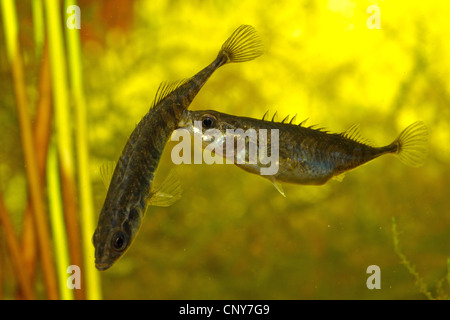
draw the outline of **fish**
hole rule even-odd
[[[103,206],[100,213],[97,226],[93,235],[93,242],[95,249],[95,265],[98,270],[103,271],[111,267],[129,249],[137,234],[148,205],[167,206],[180,198],[180,188],[172,173],[157,189],[153,184],[154,176],[167,141],[180,120],[183,111],[187,109],[197,94],[215,70],[226,64],[250,61],[260,56],[265,51],[262,42],[255,29],[248,25],[240,25],[223,44],[216,58],[206,67],[191,78],[177,81],[163,82],[158,88],[153,102],[149,110],[137,125],[131,134],[115,166],[113,172],[109,174],[107,169],[101,171],[107,176],[111,177]]]
[[[186,130],[192,135],[201,136],[202,146],[225,158],[232,158],[234,164],[247,172],[260,175],[265,178],[270,180],[281,194],[285,196],[281,183],[288,183],[304,185],[322,185],[331,179],[342,181],[345,173],[381,156],[387,154],[394,154],[405,164],[412,167],[417,167],[423,164],[427,155],[427,137],[428,133],[426,125],[421,121],[414,122],[403,130],[394,141],[384,147],[375,147],[360,135],[359,125],[354,125],[342,133],[332,133],[324,129],[313,126],[305,127],[305,121],[295,125],[295,115],[289,122],[289,115],[280,122],[275,122],[276,112],[270,121],[266,113],[261,120],[253,118],[227,114],[212,110],[185,110],[177,128]],[[272,174],[261,174],[261,169],[269,166],[267,159],[262,158],[259,150],[260,156],[250,159],[249,150],[255,149],[261,146],[261,139],[271,147],[271,156],[276,152],[278,157],[272,157],[276,160],[277,171]],[[277,142],[271,134],[260,135],[261,129],[277,133]],[[227,150],[227,137],[231,141],[233,150]],[[250,129],[254,129],[256,134],[250,135],[246,132]],[[238,148],[239,144],[232,141],[246,141]]]

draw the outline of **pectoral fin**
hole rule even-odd
[[[114,161],[109,161],[101,165],[99,169],[101,178],[104,185],[106,189],[108,189],[114,172],[116,164]]]
[[[148,204],[154,206],[167,207],[171,205],[179,199],[181,198],[182,194],[182,190],[176,170],[172,169],[169,174],[163,182],[158,186],[152,189],[149,199],[147,200]]]

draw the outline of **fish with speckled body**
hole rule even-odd
[[[209,65],[190,79],[174,82],[163,83],[159,87],[154,101],[149,111],[135,128],[125,146],[112,174],[104,204],[100,214],[97,227],[93,236],[93,243],[95,247],[95,262],[97,270],[105,270],[109,268],[127,251],[134,239],[141,225],[143,216],[149,205],[168,206],[180,197],[181,191],[178,181],[171,173],[160,187],[155,187],[152,182],[161,156],[167,141],[181,118],[183,111],[187,109],[199,91],[216,69],[228,63],[250,61],[263,54],[263,46],[253,27],[246,25],[242,25],[226,40],[214,61]]]

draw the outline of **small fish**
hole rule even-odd
[[[173,82],[164,83],[159,86],[153,103],[149,111],[135,128],[125,146],[114,170],[103,207],[100,214],[98,224],[93,237],[93,243],[95,247],[95,262],[97,270],[105,270],[111,267],[126,251],[130,246],[140,227],[142,219],[149,205],[158,205],[167,206],[180,197],[180,188],[172,175],[158,188],[154,188],[153,183],[154,175],[166,143],[180,119],[183,111],[187,109],[201,88],[216,69],[228,63],[250,61],[263,54],[263,46],[253,27],[246,25],[242,25],[226,40],[214,61],[209,65],[190,79]]]
[[[341,181],[344,173],[380,156],[386,154],[394,154],[405,164],[413,167],[420,166],[424,162],[427,152],[427,129],[423,122],[415,122],[402,131],[398,137],[389,145],[382,147],[374,147],[361,137],[359,131],[359,126],[355,125],[341,133],[330,133],[322,128],[318,129],[303,126],[304,121],[298,125],[293,123],[295,116],[288,123],[288,116],[280,122],[274,122],[275,114],[271,121],[266,121],[267,111],[262,120],[246,117],[235,116],[211,110],[201,111],[193,111],[185,110],[178,127],[186,129],[192,134],[201,135],[203,148],[207,147],[226,158],[227,134],[231,141],[245,139],[247,147],[238,149],[238,143],[234,143],[234,149],[232,153],[235,165],[251,173],[261,174],[261,168],[269,166],[266,161],[263,165],[258,157],[253,163],[249,161],[249,150],[252,150],[251,146],[259,147],[260,135],[256,134],[254,138],[245,134],[248,129],[253,129],[258,133],[262,128],[268,131],[278,129],[278,141],[272,141],[271,135],[267,134],[268,150],[271,142],[277,146],[271,150],[278,153],[277,162],[278,170],[275,174],[262,176],[270,180],[281,194],[285,195],[279,182],[283,182],[307,185],[322,185],[332,178]],[[195,121],[201,124],[201,128],[195,125]]]

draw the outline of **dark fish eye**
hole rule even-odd
[[[119,252],[124,250],[126,248],[127,244],[127,237],[125,233],[121,231],[117,231],[113,236],[111,241],[113,242],[111,243],[114,250],[119,251]]]
[[[210,115],[204,115],[202,121],[202,125],[207,129],[214,128],[216,124],[216,118],[214,116]]]

